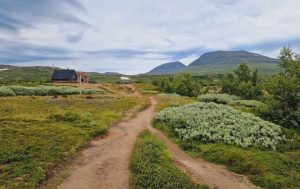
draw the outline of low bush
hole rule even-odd
[[[168,93],[170,94],[166,93],[160,93],[156,96],[169,97],[181,97],[181,96],[175,93]]]
[[[201,90],[201,86],[200,82],[194,79],[191,74],[187,73],[183,73],[178,75],[166,77],[160,77],[153,80],[152,84],[156,86],[161,91],[167,93],[176,93],[180,95],[185,96],[194,97],[200,94]]]
[[[15,96],[15,94],[10,88],[6,87],[0,87],[0,96]]]
[[[297,111],[289,111],[285,112],[276,105],[272,104],[270,104],[268,105],[259,107],[257,111],[260,117],[261,117],[274,123],[281,125],[282,127],[291,128],[295,128],[300,129],[300,109]]]
[[[45,86],[30,87],[20,86],[3,86],[1,87],[0,88],[0,96],[42,96],[61,95],[76,95],[81,93],[82,94],[91,94],[100,93],[102,92],[97,90],[81,89],[73,87],[65,87]]]
[[[278,143],[283,140],[281,127],[277,125],[261,119],[249,113],[240,112],[229,106],[212,103],[195,103],[183,106],[166,108],[159,113],[155,114],[154,120],[159,123],[163,123],[170,127],[182,140],[198,140],[204,142],[222,142],[229,144],[237,145],[245,148],[247,147],[254,146],[275,149]]]
[[[234,102],[234,105],[237,105],[246,107],[257,108],[265,105],[265,104],[259,101],[255,100],[238,100]]]
[[[159,188],[170,189],[203,189],[208,187],[202,186],[195,183],[186,175],[180,170],[173,165],[172,160],[166,146],[163,142],[156,138],[147,131],[144,131],[139,137],[136,142],[131,159],[131,166],[130,164],[131,172],[131,182],[132,188],[140,189],[144,188],[153,189]]]
[[[206,94],[198,96],[198,99],[205,102],[212,102],[225,104],[229,104],[234,102],[235,101],[240,100],[240,97],[234,95],[224,94]]]
[[[158,92],[157,91],[147,90],[142,90],[141,93],[144,94],[157,94]]]

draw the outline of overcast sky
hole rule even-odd
[[[300,46],[300,1],[296,0],[0,0],[0,64],[31,65],[53,65],[64,68],[73,68],[84,71],[96,71],[100,72],[113,71],[130,74],[145,72],[157,65],[171,61],[179,60],[187,64],[206,52],[216,50],[246,50],[263,54],[268,56],[275,57],[283,46],[288,46],[298,50]]]

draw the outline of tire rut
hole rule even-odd
[[[182,170],[187,174],[192,177],[194,181],[200,184],[204,184],[214,189],[259,189],[259,187],[255,186],[251,183],[250,183],[246,177],[242,175],[236,174],[227,170],[226,167],[208,162],[200,158],[195,159],[189,156],[160,131],[152,127],[148,127],[149,131],[162,140],[166,143],[171,153],[174,162],[176,166]]]
[[[259,188],[250,183],[245,176],[240,175],[230,172],[223,166],[213,164],[199,158],[195,159],[189,156],[182,150],[160,131],[152,127],[151,124],[152,118],[155,111],[156,101],[151,97],[151,106],[132,117],[135,112],[131,111],[124,119],[109,130],[107,136],[99,137],[91,141],[87,148],[82,151],[80,156],[71,166],[70,176],[64,180],[65,181],[58,186],[58,189],[130,189],[129,182],[130,169],[129,169],[131,153],[133,149],[134,143],[139,133],[146,129],[150,130],[155,135],[166,143],[171,153],[173,160],[177,167],[193,178],[194,181],[200,184],[204,184],[215,189],[257,189]]]
[[[116,125],[110,128],[106,136],[92,140],[86,149],[81,152],[81,157],[73,163],[70,173],[70,175],[63,183],[58,186],[58,189],[125,189],[129,188],[129,178],[130,172],[129,168],[130,160],[130,156],[136,139],[139,133],[151,125],[151,122],[155,107],[155,103],[152,98],[152,105],[146,109],[138,113],[132,118],[133,112]]]

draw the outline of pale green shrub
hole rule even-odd
[[[213,102],[217,103],[228,104],[232,103],[237,100],[240,100],[240,97],[232,95],[226,94],[206,94],[198,96],[198,99],[205,102]]]
[[[0,87],[0,96],[15,96],[15,94],[12,90],[7,87]]]
[[[80,90],[79,88],[71,87],[65,87],[45,86],[30,87],[22,86],[2,86],[4,87],[0,87],[0,96],[15,96],[13,95],[22,96],[40,96],[59,95],[75,95],[80,94]],[[85,89],[81,89],[81,93],[84,94],[89,94],[102,93],[102,91]]]
[[[174,93],[160,93],[158,94],[157,95],[157,96],[168,97],[182,97],[178,94]]]
[[[243,147],[257,146],[275,149],[277,144],[283,139],[281,127],[277,125],[261,119],[251,114],[238,111],[229,106],[213,103],[201,103],[196,103],[178,107],[167,108],[155,115],[154,120],[157,122],[165,124],[173,130],[178,136],[184,140],[199,140],[205,142],[224,142],[224,143],[237,145]]]
[[[158,92],[154,90],[142,90],[141,93],[144,94],[157,94]]]

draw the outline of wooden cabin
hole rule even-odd
[[[77,72],[74,70],[67,69],[63,69],[61,70],[54,70],[51,78],[52,82],[59,83],[80,83],[80,78],[82,83],[87,83],[89,82],[89,78],[87,77],[85,73],[81,72]]]
[[[51,78],[52,82],[65,83],[74,83],[78,82],[78,78],[75,70],[71,70],[67,69],[66,70],[62,69],[63,70],[54,70],[54,71]]]

